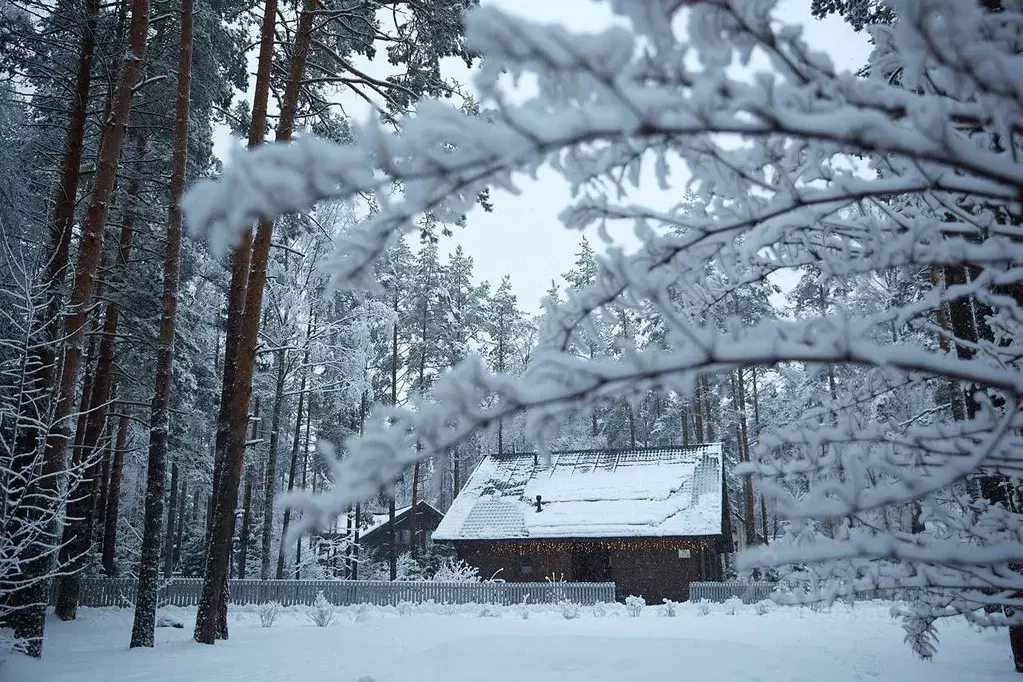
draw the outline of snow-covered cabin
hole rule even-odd
[[[615,581],[619,598],[638,594],[650,601],[687,599],[689,581],[721,579],[720,547],[722,527],[722,454],[720,442],[692,447],[553,452],[548,462],[532,453],[490,455],[478,465],[433,534],[434,542],[453,542],[459,557],[479,568],[481,575],[512,581],[543,581],[548,578],[582,582]]]
[[[429,544],[431,535],[441,520],[442,514],[432,505],[424,501],[418,501],[414,525],[410,505],[397,508],[395,514],[395,547],[396,555],[411,551],[414,543],[421,550]],[[372,523],[361,531],[359,542],[364,551],[381,553],[386,552],[390,541],[390,533],[389,514],[385,511],[372,514]]]

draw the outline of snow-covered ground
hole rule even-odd
[[[944,625],[938,654],[932,662],[917,661],[903,643],[900,626],[888,616],[888,604],[863,602],[853,609],[838,604],[827,614],[780,606],[761,616],[749,605],[730,615],[726,606],[718,603],[704,616],[694,604],[680,604],[673,618],[650,606],[637,618],[629,617],[621,605],[606,606],[603,615],[582,607],[578,619],[566,620],[557,607],[533,607],[525,620],[519,608],[439,607],[340,609],[335,624],[319,629],[298,609],[285,609],[272,629],[262,629],[256,610],[233,609],[231,639],[212,647],[195,644],[190,638],[194,609],[166,609],[163,613],[184,622],[184,629],[159,628],[157,649],[128,651],[131,612],[112,609],[81,609],[76,623],[49,622],[44,661],[15,657],[0,672],[1,682],[175,682],[274,682],[320,680],[335,682],[568,682],[694,680],[721,682],[829,682],[898,681],[957,682],[1014,680],[1005,631],[974,631],[961,622]]]

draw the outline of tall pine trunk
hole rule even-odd
[[[39,444],[40,432],[38,425],[44,422],[49,395],[53,386],[59,325],[59,313],[62,303],[61,291],[66,277],[84,145],[87,111],[92,79],[92,65],[95,48],[99,0],[85,0],[84,5],[85,13],[79,49],[75,90],[71,102],[63,157],[54,198],[49,241],[45,251],[46,273],[46,294],[49,299],[42,323],[45,327],[43,343],[35,346],[30,352],[26,367],[28,379],[24,398],[19,405],[19,426],[16,450],[18,454],[13,463],[16,471],[20,470],[19,464],[29,465]]]
[[[160,554],[160,526],[163,515],[164,484],[167,452],[168,412],[172,387],[174,348],[180,274],[181,222],[178,200],[183,190],[187,166],[188,126],[189,120],[193,14],[192,0],[181,0],[178,69],[167,238],[164,251],[163,294],[154,394],[151,405],[149,441],[142,541],[138,571],[138,586],[130,647],[152,647],[154,643],[155,615],[158,593],[158,565]]]
[[[116,443],[114,448],[107,502],[105,510],[102,556],[101,564],[107,577],[115,577],[117,573],[116,558],[117,525],[118,519],[121,486],[123,478],[124,457],[126,444],[128,425],[130,417],[130,408],[126,405],[120,417]]]
[[[210,644],[227,637],[225,594],[231,557],[231,543],[234,527],[234,516],[240,470],[229,481],[227,474],[232,467],[229,459],[235,441],[244,438],[248,405],[242,405],[241,431],[232,430],[237,423],[231,416],[236,404],[233,396],[236,392],[238,359],[237,354],[242,342],[242,326],[251,258],[251,230],[247,230],[232,255],[232,277],[229,287],[223,375],[215,448],[212,503],[209,512],[203,588],[197,611],[194,638],[199,643]],[[256,147],[264,141],[276,24],[277,0],[266,0],[262,19],[260,45],[248,142],[249,147]],[[243,452],[245,443],[240,443]]]
[[[167,518],[163,551],[163,575],[165,579],[169,578],[172,574],[174,566],[174,535],[176,527],[176,518],[178,506],[178,499],[179,471],[176,463],[171,464],[171,481],[168,502]]]
[[[84,221],[75,270],[75,282],[70,298],[70,310],[64,321],[63,334],[65,341],[64,359],[57,388],[53,418],[56,426],[46,439],[42,473],[31,506],[47,512],[62,504],[59,498],[59,479],[65,471],[69,438],[68,422],[72,412],[85,332],[86,320],[101,250],[108,210],[116,179],[119,158],[134,91],[145,58],[149,21],[149,0],[132,0],[132,15],[129,46],[119,70],[110,116],[106,121],[96,166],[96,177],[89,207]],[[23,567],[22,576],[26,588],[14,594],[12,606],[17,610],[11,620],[15,634],[29,656],[41,657],[47,597],[53,550],[59,543],[56,523],[49,523],[19,559]]]
[[[93,490],[97,467],[99,442],[103,431],[114,380],[114,361],[119,319],[119,307],[109,302],[106,306],[97,359],[88,400],[83,396],[83,411],[87,401],[88,409],[81,414],[86,415],[84,432],[79,447],[79,460],[88,468],[69,504],[62,542],[67,549],[70,560],[62,569],[62,574],[58,579],[58,596],[55,611],[60,620],[72,620],[76,618],[81,586],[81,571],[85,568],[91,540]],[[118,247],[117,267],[120,273],[112,279],[122,281],[130,260],[133,237],[133,201],[138,196],[141,155],[144,148],[144,140],[140,134],[137,139],[138,156],[127,193],[129,198],[125,210]]]
[[[289,494],[294,488],[300,447],[301,429],[307,377],[304,371],[300,383],[299,396],[296,411],[295,424],[288,476],[287,487]],[[275,579],[284,580],[285,562],[285,547],[291,516],[291,507],[286,507],[283,515],[282,528]],[[309,350],[307,345],[303,358],[303,368],[308,364]],[[307,329],[307,339],[311,331],[311,319]]]
[[[750,451],[748,427],[746,408],[745,390],[743,369],[740,367],[737,371],[736,386],[736,395],[739,418],[739,452],[742,463],[750,463]],[[756,544],[756,527],[755,522],[756,512],[752,480],[752,474],[748,473],[743,476],[743,488],[745,508],[744,529],[747,543],[751,545]]]
[[[263,524],[261,541],[261,557],[260,578],[267,581],[270,577],[274,502],[276,487],[277,453],[279,441],[280,424],[282,417],[286,371],[283,350],[277,350],[275,354],[276,375],[275,390],[268,454],[264,485],[263,512]]]

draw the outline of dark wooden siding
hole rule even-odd
[[[431,535],[436,529],[443,517],[431,508],[423,506],[419,509],[417,515],[417,533],[420,539],[420,547],[427,546]],[[385,523],[371,534],[361,538],[360,543],[364,551],[373,552],[386,552],[389,540],[388,524]],[[396,553],[400,554],[411,550],[411,544],[405,536],[411,534],[411,513],[407,513],[395,519],[396,541]]]
[[[459,557],[478,568],[484,578],[496,577],[508,581],[541,581],[546,580],[589,581],[597,579],[592,567],[606,562],[610,579],[616,583],[616,592],[620,600],[630,595],[642,596],[651,604],[661,603],[664,598],[682,602],[688,598],[688,584],[693,581],[720,579],[721,573],[715,538],[659,538],[653,539],[551,540],[527,541],[460,541],[454,543]],[[578,554],[588,552],[599,557],[596,561],[579,561]],[[590,575],[578,575],[581,565],[589,567]],[[689,557],[679,557],[679,550],[688,551]]]

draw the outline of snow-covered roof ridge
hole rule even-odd
[[[720,443],[708,443],[693,447],[667,447],[565,451],[552,453],[549,462],[531,452],[487,456],[473,472],[434,534],[433,540],[473,540],[488,539],[654,537],[711,536],[721,533],[721,506],[722,456]],[[541,497],[541,511],[536,510],[536,495]]]

